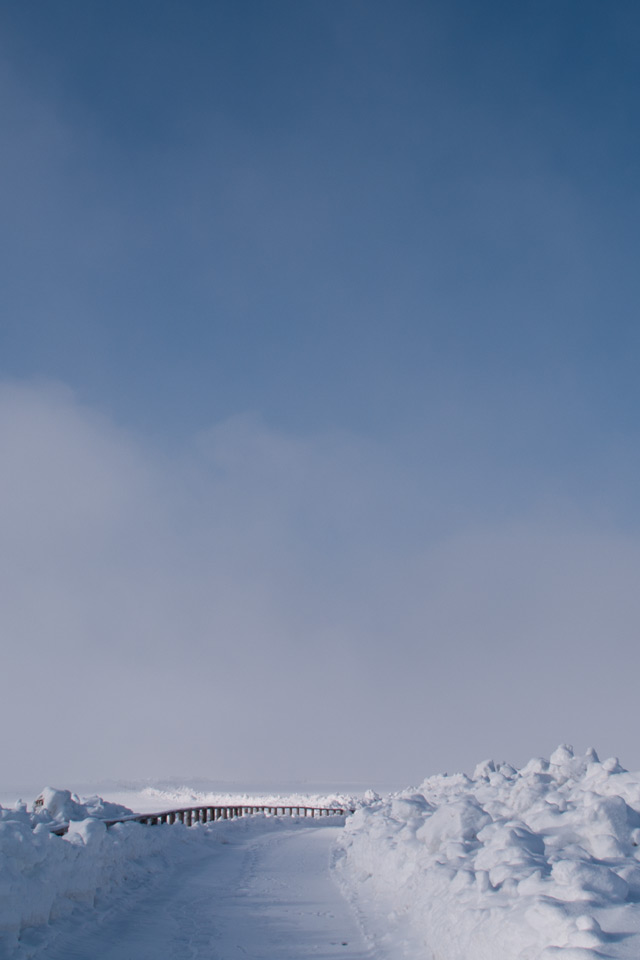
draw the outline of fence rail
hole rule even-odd
[[[178,822],[188,826],[198,823],[205,823],[253,815],[261,813],[273,816],[308,817],[344,816],[353,810],[340,807],[318,807],[286,804],[268,805],[201,805],[148,814],[133,814],[117,818],[101,820],[108,828],[118,823],[135,822],[147,825],[170,824]],[[51,831],[58,836],[68,832],[69,824],[63,824]]]

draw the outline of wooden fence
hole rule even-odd
[[[344,816],[353,810],[337,807],[319,807],[295,805],[235,805],[212,806],[208,805],[183,808],[149,814],[132,814],[117,818],[101,820],[108,828],[118,823],[135,822],[147,825],[170,824],[178,822],[188,826],[198,823],[206,823],[221,820],[226,820],[263,813],[272,816],[309,817]],[[52,830],[53,834],[60,835],[66,834],[69,824],[64,824]]]

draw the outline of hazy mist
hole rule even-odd
[[[0,390],[2,585],[1,630],[6,653],[1,678],[5,776],[10,783],[88,778],[208,775],[216,778],[417,780],[428,771],[465,768],[487,753],[518,761],[553,748],[555,740],[596,741],[602,752],[617,750],[628,764],[640,762],[627,710],[633,698],[639,597],[634,589],[640,558],[639,542],[578,517],[523,515],[516,520],[442,529],[408,492],[390,451],[345,434],[297,438],[242,416],[214,426],[171,455],[159,452],[79,402],[59,384],[11,384]],[[431,480],[446,486],[447,468],[435,464]]]

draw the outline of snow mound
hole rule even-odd
[[[348,819],[336,853],[335,873],[347,897],[352,900],[370,937],[381,945],[403,943],[404,956],[448,960],[596,960],[640,957],[640,774],[626,773],[615,758],[601,763],[593,749],[580,757],[567,745],[557,748],[548,761],[536,758],[519,770],[508,764],[486,761],[477,767],[472,777],[439,775],[426,779],[418,789],[372,801]]]
[[[34,803],[34,815],[39,822],[66,823],[73,820],[81,820],[91,817],[102,819],[114,819],[133,814],[132,810],[122,805],[108,802],[97,796],[81,799],[67,790],[61,790],[45,787]]]
[[[118,823],[108,829],[102,820],[129,814],[127,807],[106,803],[96,796],[83,801],[68,791],[46,788],[30,813],[22,802],[12,809],[0,807],[0,959],[5,960],[22,960],[41,953],[42,942],[55,933],[55,921],[112,894],[126,881],[127,890],[147,885],[184,858],[198,852],[204,837],[217,843],[213,824],[188,828],[179,824],[149,827],[134,822]],[[62,822],[70,824],[64,836],[55,835],[51,828]]]

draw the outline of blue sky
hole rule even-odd
[[[259,635],[299,637],[295,670],[273,685],[285,697],[293,682],[324,703],[313,681],[313,635],[328,608],[336,613],[325,629],[340,640],[345,698],[356,684],[362,703],[381,701],[391,662],[380,656],[392,631],[398,653],[384,715],[389,723],[412,673],[427,672],[450,624],[475,665],[458,675],[454,654],[442,671],[477,711],[476,652],[489,675],[489,649],[498,649],[504,688],[514,688],[513,637],[528,635],[532,604],[568,662],[599,652],[605,628],[586,641],[571,612],[594,624],[577,599],[607,581],[600,604],[622,653],[635,663],[633,590],[616,592],[623,570],[634,569],[637,533],[638,293],[638,7],[636,2],[314,2],[22,2],[7,0],[0,11],[0,104],[4,141],[0,164],[0,283],[3,293],[0,347],[6,450],[18,465],[5,495],[11,537],[22,538],[11,517],[43,515],[15,583],[30,583],[34,555],[42,555],[38,591],[57,598],[87,644],[87,664],[103,599],[98,585],[80,616],[72,584],[79,570],[93,569],[95,585],[115,577],[135,538],[161,539],[169,563],[151,576],[144,607],[152,618],[180,557],[203,575],[190,600],[207,615],[211,580],[221,576],[241,605],[256,589],[262,614],[238,631],[260,653]],[[433,766],[470,764],[475,752],[543,751],[589,727],[593,675],[588,672],[537,742],[534,724],[506,737],[498,713],[467,746],[456,731],[424,761],[408,745],[389,766],[389,775],[419,779]],[[80,514],[74,483],[60,481],[56,500],[30,485],[34,470],[60,477],[106,474],[126,496],[97,495]],[[493,555],[496,573],[484,590],[502,608],[505,578],[523,563],[505,618],[486,636],[493,613],[483,607],[457,622],[463,596],[480,588]],[[234,576],[198,543],[201,529],[238,549]],[[543,556],[567,549],[564,574],[533,590]],[[627,721],[603,709],[602,739],[623,751]],[[450,572],[438,596],[451,598],[438,616],[421,605],[444,568]],[[137,631],[132,613],[105,628],[102,644]],[[346,752],[335,764],[318,760],[327,776],[348,776],[352,759]],[[80,549],[63,531],[86,529],[87,516],[99,532]],[[54,591],[50,572],[60,556],[69,561],[68,581]],[[85,775],[80,748],[71,746],[67,775]],[[154,565],[146,553],[129,573],[133,583]],[[437,709],[414,707],[415,723],[435,723]],[[230,665],[227,684],[240,690],[243,671]],[[46,632],[33,623],[30,643],[46,643]],[[111,538],[112,566],[104,570],[104,537]],[[145,772],[163,775],[175,752]],[[376,774],[373,751],[357,775]],[[159,709],[161,695],[146,694],[150,713]],[[8,634],[26,617],[18,605]],[[16,758],[15,777],[32,775]],[[117,754],[101,766],[117,773]],[[47,526],[58,509],[66,524]],[[146,503],[158,504],[139,527]],[[39,551],[39,536],[58,547]],[[190,770],[205,772],[196,752]],[[533,686],[545,673],[531,667]]]
[[[637,391],[632,354],[636,345],[633,247],[638,221],[634,181],[638,149],[636,86],[637,5],[466,3],[275,3],[108,3],[10,4],[2,12],[5,128],[13,135],[5,167],[4,289],[8,294],[1,358],[6,374],[59,376],[127,421],[182,431],[245,408],[297,429],[341,425],[376,434],[420,425],[424,410],[443,389],[498,405],[513,395],[514,379],[578,395],[604,419],[627,425]],[[572,428],[571,411],[559,410],[559,427]]]

